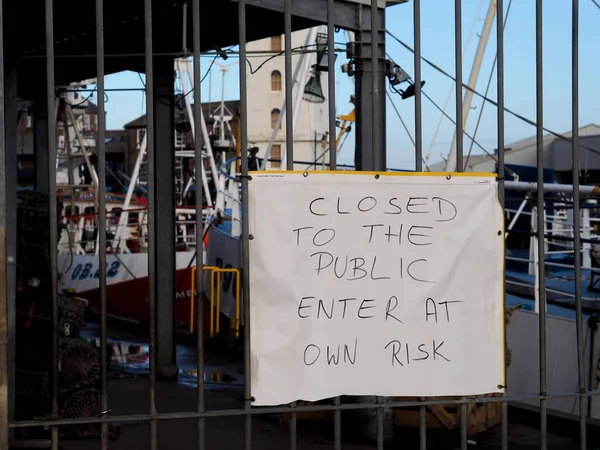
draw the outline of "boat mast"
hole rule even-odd
[[[463,130],[466,126],[468,117],[473,97],[473,92],[476,86],[483,59],[497,10],[496,0],[490,0],[490,1],[483,29],[475,56],[469,79],[468,86],[470,88],[465,90],[463,102]],[[457,168],[456,149],[457,134],[455,129],[450,151],[449,151],[444,170],[446,172],[453,172],[458,169],[463,170],[463,168]],[[464,137],[460,135],[460,140]]]

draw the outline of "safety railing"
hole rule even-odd
[[[222,268],[215,266],[203,266],[202,271],[210,271],[210,289],[209,306],[210,304],[209,336],[212,337],[219,334],[220,330],[221,292],[221,273],[234,273],[236,280],[235,303],[236,314],[233,323],[233,327],[235,337],[239,337],[240,325],[240,298],[241,274],[239,269],[231,268]],[[190,313],[190,324],[189,329],[191,335],[195,330],[195,317],[196,279],[197,265],[191,269],[191,275],[192,279],[191,284]],[[217,286],[216,293],[216,302],[215,299],[215,277]]]

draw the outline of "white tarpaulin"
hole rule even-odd
[[[252,173],[249,192],[251,354],[251,389],[256,405],[284,404],[299,400],[314,401],[341,395],[417,396],[460,396],[502,392],[504,383],[503,216],[497,197],[497,182],[493,175],[470,174],[458,175],[367,173],[259,173]]]

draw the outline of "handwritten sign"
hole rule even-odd
[[[249,191],[251,366],[251,389],[256,405],[284,404],[298,400],[315,401],[340,395],[427,396],[477,395],[502,391],[504,385],[503,244],[503,214],[497,198],[497,182],[493,175],[376,174],[344,173],[260,173],[253,173]]]

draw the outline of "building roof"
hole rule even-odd
[[[535,135],[514,142],[506,145],[506,156],[518,154],[536,147],[537,138]],[[468,165],[468,169],[476,171],[478,165],[495,160],[495,157],[486,154],[470,155]],[[579,129],[579,136],[583,137],[600,135],[600,125],[593,123],[589,123]],[[444,171],[445,161],[441,161],[429,165],[430,171],[435,172]],[[543,142],[544,148],[560,138],[551,134],[546,134],[543,138]],[[572,137],[572,130],[560,134],[567,138]]]
[[[125,153],[127,147],[126,142],[126,130],[107,130],[105,140],[105,149],[106,153]]]
[[[468,156],[468,161],[465,154],[464,161],[467,165],[467,169],[474,167],[476,165],[483,160],[487,160],[490,156],[483,154],[484,155],[478,154]],[[428,165],[430,172],[443,172],[445,167],[446,162],[447,161],[444,160]]]
[[[537,138],[535,135],[530,137],[522,139],[506,146],[506,154],[513,155],[530,149],[534,146],[536,146]],[[600,125],[593,123],[589,123],[579,129],[579,136],[591,136],[600,134]],[[543,145],[545,146],[560,138],[557,137],[557,136],[550,134],[546,134],[543,138]],[[473,164],[474,166],[493,160],[492,156],[484,155],[477,163]],[[568,131],[560,134],[567,138],[572,137],[572,130]]]

